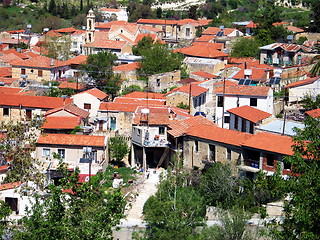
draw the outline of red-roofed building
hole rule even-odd
[[[19,60],[12,63],[12,78],[19,78],[24,80],[49,81],[55,81],[65,77],[65,72],[70,68],[65,62],[50,58],[43,56],[38,56],[38,57],[27,59],[29,60]]]
[[[38,118],[48,110],[59,107],[72,102],[72,99],[66,99],[55,97],[32,96],[26,95],[17,94],[15,95],[1,95],[0,100],[0,120],[5,121],[24,121],[32,119],[36,117]]]
[[[293,141],[291,137],[274,134],[270,133],[260,132],[242,143],[243,153],[243,159],[239,168],[241,170],[245,172],[248,176],[252,176],[260,170],[266,171],[269,174],[273,174],[276,170],[277,165],[279,162],[282,169],[282,175],[288,175],[290,172],[291,166],[283,161],[283,157],[293,155],[292,147]]]
[[[256,126],[262,123],[262,121],[273,115],[269,113],[268,113],[247,105],[227,110],[230,114],[230,120],[229,129],[254,134],[255,132],[255,126]]]
[[[139,81],[137,81],[137,71],[140,67],[140,62],[134,62],[132,63],[124,64],[112,67],[115,74],[120,74],[121,79],[124,79],[121,86],[122,90],[127,87],[133,84],[131,83],[134,82],[136,83],[133,85],[138,85]]]
[[[70,88],[78,91],[82,91],[86,89],[87,85],[85,84],[72,82],[68,82],[64,81],[66,82],[61,82],[58,87],[61,89],[63,89]]]
[[[118,9],[106,8],[104,7],[99,9],[99,13],[100,11],[106,20],[107,19],[110,22],[118,20],[119,21],[128,21],[128,15],[125,9]]]
[[[236,37],[243,36],[243,33],[240,31],[234,28],[227,28],[221,29],[218,27],[209,27],[203,31],[202,34],[203,35],[210,35],[220,37],[226,36],[227,37]]]
[[[229,128],[230,119],[230,115],[227,111],[230,109],[239,107],[247,105],[268,113],[273,114],[273,91],[270,87],[258,86],[234,85],[236,86],[231,86],[219,87],[214,90],[216,97],[216,110],[215,114],[216,122],[220,127]]]
[[[190,74],[190,78],[191,77],[199,81],[209,80],[215,78],[219,77],[218,76],[204,71],[196,71],[198,72],[193,72]]]
[[[313,118],[319,118],[320,116],[320,109],[313,109],[315,110],[306,111],[306,115],[307,115]]]
[[[96,88],[92,88],[92,89],[87,90],[76,94],[70,97],[72,98],[74,103],[80,108],[84,109],[90,113],[89,117],[91,122],[97,115],[97,113],[101,102],[107,101],[108,95],[100,90]]]
[[[91,161],[91,174],[95,174],[102,169],[105,164],[107,164],[107,153],[106,149],[107,143],[107,138],[103,136],[81,135],[73,134],[42,134],[38,139],[36,146],[36,158],[43,162],[46,167],[51,170],[55,170],[58,164],[58,160],[53,157],[54,154],[57,154],[64,162],[68,164],[68,168],[74,169],[75,167],[79,167],[80,173],[83,174],[89,174],[89,168],[90,159]],[[87,152],[84,150],[85,148]]]
[[[320,94],[320,77],[312,77],[314,78],[310,78],[303,80],[293,82],[285,86],[286,91],[287,89],[288,97],[288,101],[291,103],[297,102],[301,101],[304,96],[307,95],[312,96],[310,97],[315,97]]]
[[[199,43],[188,47],[181,48],[174,50],[174,52],[178,52],[183,54],[186,57],[194,57],[205,58],[218,59],[222,61],[226,61],[229,54],[226,53],[216,49],[216,47],[214,47],[211,45]]]
[[[165,94],[160,93],[146,92],[141,92],[136,91],[129,93],[125,95],[122,96],[128,98],[151,99],[161,99],[165,100],[166,99]]]
[[[182,105],[188,106],[190,110],[190,114],[194,115],[197,112],[205,112],[205,111],[204,107],[207,100],[207,95],[208,89],[200,86],[199,85],[195,83],[191,83],[174,89],[166,94],[166,104],[170,106],[178,106],[184,104]]]

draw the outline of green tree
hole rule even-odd
[[[191,239],[197,235],[196,227],[204,225],[204,217],[206,212],[206,208],[201,195],[196,188],[187,185],[186,178],[188,174],[182,170],[182,160],[180,156],[174,155],[172,172],[169,168],[166,179],[162,180],[160,185],[156,194],[148,199],[144,206],[143,212],[147,226],[147,239],[157,239],[161,240],[174,239]]]
[[[200,185],[200,189],[205,199],[206,204],[212,206],[219,206],[224,208],[228,208],[232,206],[237,196],[238,186],[234,178],[232,178],[230,166],[217,162],[215,163],[202,175]]]
[[[126,139],[122,136],[114,136],[116,137],[111,137],[110,140],[108,147],[109,147],[109,152],[111,160],[119,164],[128,153],[129,151],[128,145]]]
[[[8,122],[9,123],[1,122],[0,125],[0,129],[4,134],[4,136],[0,138],[0,160],[8,165],[10,160],[10,168],[5,177],[4,182],[5,183],[15,182],[20,181],[32,181],[39,185],[39,188],[43,186],[44,175],[40,172],[40,162],[32,156],[32,152],[35,151],[35,145],[37,140],[40,123],[41,122],[37,120],[33,120],[28,123],[29,124]]]
[[[320,169],[320,119],[318,118],[314,119],[308,116],[304,121],[305,127],[304,129],[297,129],[297,134],[294,138],[293,136],[294,144],[292,148],[294,152],[293,156],[287,157],[286,161],[292,165],[292,176],[287,183],[290,199],[285,204],[285,218],[281,226],[283,230],[277,231],[276,239],[296,240],[298,239],[311,240],[320,239],[320,228],[319,230],[320,220],[319,202],[320,196],[320,177],[319,173]]]
[[[116,95],[120,88],[121,81],[119,75],[113,73],[112,67],[115,66],[115,61],[117,60],[117,56],[109,51],[103,51],[96,54],[90,54],[87,59],[87,62],[80,67],[89,76],[89,80],[93,80],[98,87],[100,89],[112,96],[112,99]]]
[[[245,232],[246,226],[247,226],[247,222],[250,218],[250,214],[241,209],[237,207],[234,207],[228,211],[224,210],[217,210],[217,213],[221,222],[221,225],[217,225],[210,227],[204,228],[200,235],[199,240],[244,240],[255,239],[249,233]]]
[[[313,77],[320,76],[320,55],[316,55],[318,56],[313,57],[311,61],[310,62],[311,64],[315,64],[314,65],[311,70],[310,72]]]
[[[140,86],[136,85],[131,85],[127,87],[123,90],[122,95],[125,95],[129,93],[134,92],[136,91],[141,92],[143,91]]]
[[[134,55],[140,55],[138,56],[142,55],[143,51],[149,50],[153,46],[153,42],[152,38],[148,36],[144,36],[138,43],[137,45],[132,47],[132,51]]]
[[[154,44],[151,48],[147,50],[141,51],[141,54],[143,58],[141,64],[140,70],[143,74],[150,75],[160,73],[168,72],[180,69],[182,64],[183,56],[179,53],[173,53],[173,52],[169,50],[167,45],[159,44]]]
[[[62,37],[51,37],[49,40],[47,36],[47,40],[45,44],[45,47],[48,53],[47,52],[46,56],[51,58],[60,60],[64,61],[68,60],[71,56],[70,48],[71,44],[71,40],[69,36],[64,36]]]
[[[78,180],[79,169],[77,169],[70,175],[65,166],[60,165],[59,169],[63,177],[60,181],[60,186],[50,185],[48,188],[49,192],[45,197],[41,196],[37,196],[35,202],[27,212],[27,214],[22,220],[22,227],[18,228],[14,235],[14,239],[112,239],[112,227],[118,224],[123,216],[124,202],[120,190],[110,191],[100,191],[99,188],[93,188],[90,182],[79,185]],[[69,194],[64,190],[68,190]]]
[[[3,235],[8,228],[10,221],[8,220],[8,216],[10,216],[12,212],[12,211],[9,205],[5,202],[1,200],[0,203],[0,235],[3,236]]]
[[[74,89],[70,88],[62,89],[60,89],[56,87],[51,87],[49,91],[48,91],[46,95],[50,97],[55,97],[70,96],[74,95],[75,92]]]
[[[315,109],[320,108],[320,94],[319,94],[315,97],[314,97],[310,95],[304,95],[304,96],[301,101],[303,108],[308,111],[308,110],[312,110]]]
[[[310,18],[309,29],[311,32],[315,32],[319,33],[320,31],[320,14],[319,16],[320,8],[320,2],[315,0],[311,4],[311,10],[312,12]]]
[[[259,53],[259,46],[257,42],[253,39],[245,38],[238,38],[234,44],[233,43],[231,54],[232,57],[242,58],[243,57],[253,57],[257,58]]]

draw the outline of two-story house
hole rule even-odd
[[[247,105],[268,113],[273,114],[273,91],[270,87],[260,86],[233,85],[235,86],[224,86],[217,88],[214,90],[216,97],[216,113],[215,115],[216,119],[216,123],[221,127],[225,128],[229,128],[230,118],[230,113],[227,112],[227,110]]]

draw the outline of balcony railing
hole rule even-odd
[[[167,141],[163,139],[159,139],[161,140],[145,140],[144,142],[144,146],[149,147],[165,147],[169,145],[170,143]]]
[[[250,159],[246,159],[245,158],[244,163],[243,165],[259,169],[259,161]]]

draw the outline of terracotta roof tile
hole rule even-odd
[[[140,98],[157,99],[166,99],[165,94],[149,92],[141,92],[136,91],[129,93],[125,95],[123,95],[123,97],[132,98]]]
[[[197,125],[199,126],[194,126],[190,127],[186,133],[186,135],[192,136],[204,139],[212,140],[213,141],[232,145],[237,146],[241,146],[241,144],[251,137],[252,137],[252,134],[246,133],[241,132],[228,129],[220,128],[215,126],[201,125]]]
[[[217,125],[208,119],[204,117],[199,115],[200,116],[193,116],[189,118],[180,120],[173,121],[168,127],[172,129],[167,132],[174,137],[178,137],[186,133],[190,127],[194,126],[205,125],[213,126],[217,126]]]
[[[19,94],[22,90],[24,88],[10,87],[4,87],[0,86],[0,96],[1,94],[14,95]],[[3,95],[2,97],[4,97]]]
[[[213,84],[213,85],[217,87],[218,86],[223,86],[225,84],[225,86],[236,86],[239,84],[235,82],[230,80],[225,80],[225,82],[224,81],[220,81]]]
[[[295,33],[300,33],[304,32],[304,30],[300,28],[295,27],[295,26],[290,25],[285,27],[290,31],[294,32]]]
[[[144,36],[145,37],[151,37],[154,43],[156,42],[161,44],[165,44],[165,43],[162,39],[158,38],[156,34],[151,34],[141,33],[139,34],[138,34],[134,42],[135,45],[139,43],[138,42],[142,40]]]
[[[203,31],[202,34],[205,35],[218,35],[216,34],[222,30],[218,27],[209,27]],[[238,30],[234,28],[225,28],[223,30],[224,32],[224,36],[228,35],[234,31]]]
[[[163,25],[167,24],[165,25],[170,25],[177,24],[178,21],[176,20],[170,20],[154,19],[140,19],[136,22],[139,24],[150,24]]]
[[[77,31],[77,29],[70,27],[68,28],[64,28],[56,30],[56,32],[61,33],[73,33]]]
[[[12,66],[18,66],[38,68],[45,68],[50,69],[62,66],[65,66],[66,64],[65,62],[47,57],[43,56],[37,56],[37,57],[26,60],[22,60],[12,63]]]
[[[155,99],[137,98],[120,97],[116,97],[114,100],[115,103],[125,103],[130,104],[147,105],[149,104],[154,105],[165,105],[166,102],[165,99]]]
[[[319,118],[320,116],[320,107],[319,109],[309,110],[311,111],[306,111],[306,114],[313,118]]]
[[[102,22],[96,22],[95,24],[95,28],[99,29],[101,28],[106,29],[110,29],[112,25],[129,25],[133,24],[122,20],[120,21],[111,21],[106,23]]]
[[[75,104],[71,103],[69,103],[69,104],[52,109],[47,111],[44,115],[44,116],[48,116],[53,114],[57,112],[64,111],[68,112],[69,113],[74,115],[75,116],[83,118],[87,118],[89,116],[89,112],[76,106]]]
[[[196,44],[189,47],[182,48],[174,50],[174,52],[179,52],[185,55],[190,56],[200,57],[211,58],[216,58],[225,57],[229,56],[229,54],[222,52],[211,46],[206,44],[205,45],[201,44]]]
[[[51,30],[49,31],[45,34],[47,37],[60,37],[63,35],[59,33],[55,30]]]
[[[120,9],[106,8],[100,8],[99,11],[106,12],[119,12],[122,10]]]
[[[293,151],[292,151],[291,147],[293,144],[292,138],[291,137],[274,134],[262,132],[259,133],[255,135],[254,135],[249,139],[242,144],[243,146],[271,152],[287,155],[293,155]]]
[[[19,39],[7,38],[0,38],[0,42],[3,44],[13,44],[17,45],[22,42],[26,44],[28,43],[28,40],[26,39],[21,39],[17,40]]]
[[[123,103],[106,102],[102,102],[100,105],[99,110],[102,111],[106,111],[123,112],[135,112],[136,109],[139,105]]]
[[[192,84],[188,84],[181,87],[176,88],[166,94],[167,95],[168,95],[175,92],[181,92],[185,93],[190,94],[190,88],[191,90],[191,95],[194,96],[199,96],[199,95],[208,91],[208,89],[197,85],[198,84],[190,83]]]
[[[252,107],[250,106],[244,105],[246,106],[243,106],[227,110],[227,112],[231,113],[245,119],[250,121],[254,123],[256,123],[271,116],[273,114],[268,113]]]
[[[303,80],[295,82],[293,82],[285,86],[285,88],[291,88],[305,85],[314,83],[316,81],[319,79],[320,81],[320,77],[313,77],[315,78],[310,78]]]
[[[37,142],[37,144],[43,144],[62,145],[83,146],[97,146],[101,147],[105,146],[105,136],[98,136],[86,135],[66,134],[41,134]]]
[[[126,41],[120,41],[104,39],[96,39],[92,42],[84,45],[82,46],[87,47],[102,48],[107,49],[122,49],[126,43]]]
[[[203,71],[198,71],[196,72],[192,72],[191,74],[199,76],[207,79],[216,78],[217,76],[218,75],[211,74],[207,72]]]
[[[195,40],[195,42],[209,42],[213,40],[216,36],[208,35],[204,35],[200,37]]]
[[[16,55],[12,53],[8,54],[5,55],[1,56],[0,55],[0,60],[1,60],[6,63],[9,63],[11,66],[14,62],[18,61],[22,61],[22,59]]]
[[[12,67],[0,67],[0,77],[11,77],[12,75]]]
[[[195,82],[196,82],[198,81],[193,78],[185,78],[183,79],[182,79],[176,83],[187,84],[189,84]]]
[[[72,58],[64,62],[68,65],[79,65],[85,63],[87,60],[88,56],[84,55],[79,55],[77,56]]]
[[[69,88],[77,90],[84,90],[86,88],[86,84],[77,83],[79,84],[72,82],[61,82],[59,86],[58,87],[62,89],[65,88]]]
[[[255,24],[255,23],[251,21],[250,23],[246,25],[246,28],[257,28],[257,24]]]
[[[134,63],[124,64],[116,66],[113,67],[113,71],[121,71],[125,72],[134,71],[140,68],[140,62],[132,62]]]
[[[13,82],[18,81],[20,80],[16,78],[6,78],[0,77],[0,82],[4,83],[4,85],[11,85]]]
[[[108,95],[102,91],[96,88],[93,88],[79,93],[78,94],[74,94],[76,95],[86,93],[91,94],[91,95],[96,97],[100,100],[101,100],[105,99]]]
[[[192,45],[195,46],[199,45],[200,46],[211,48],[218,50],[220,50],[220,51],[224,48],[224,44],[223,43],[219,43],[203,42],[193,42]]]
[[[45,121],[42,127],[42,129],[73,129],[81,123],[81,118],[79,117],[59,117],[50,116],[46,117]]]
[[[58,107],[71,102],[73,100],[69,99],[65,99],[56,97],[32,96],[26,95],[5,95],[5,97],[0,97],[0,105],[5,106],[15,106],[19,107],[20,105],[23,107],[28,107],[44,109],[50,109]]]
[[[2,53],[6,55],[12,53],[21,59],[27,59],[30,57],[28,56],[24,53],[21,53],[14,49],[7,49],[9,50],[5,50],[0,53]]]
[[[17,188],[22,185],[23,182],[19,181],[19,182],[8,183],[0,185],[0,191],[11,189]]]
[[[258,96],[267,96],[271,88],[270,87],[260,86],[248,86],[239,85],[235,86],[226,86],[225,89],[225,94],[230,95],[239,95]],[[215,93],[219,93],[222,94],[223,92],[223,87],[220,87],[215,89]]]
[[[157,33],[164,32],[164,30],[158,28],[147,26],[140,26],[139,24],[140,28],[140,29],[147,30],[149,32],[153,32]]]
[[[122,40],[127,42],[128,43],[132,45],[136,44],[135,43],[134,41],[127,37],[123,34],[120,34],[116,36],[122,38]]]

